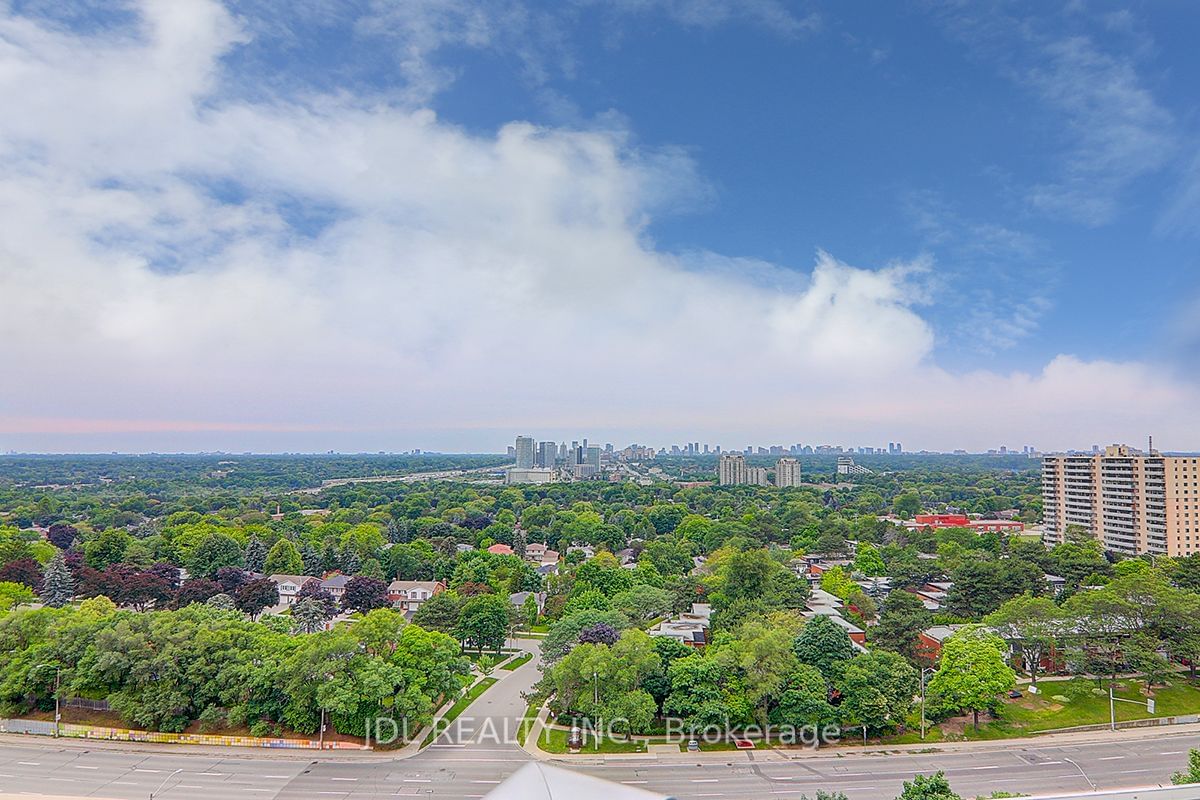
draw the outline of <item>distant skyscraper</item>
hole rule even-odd
[[[557,459],[558,447],[556,443],[552,441],[545,441],[538,444],[537,466],[545,468],[554,468]]]
[[[801,467],[800,463],[796,458],[785,457],[778,460],[776,466],[775,486],[782,488],[799,486],[801,483]]]
[[[719,466],[719,484],[724,485],[736,485],[746,483],[746,464],[744,456],[740,454],[725,454],[720,457]]]
[[[533,469],[535,460],[535,448],[534,439],[529,436],[517,436],[515,444],[516,469]]]

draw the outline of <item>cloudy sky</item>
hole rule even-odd
[[[441,0],[0,0],[0,451],[501,449],[517,434],[659,444],[693,439],[732,446],[793,442],[880,445],[899,439],[909,448],[1080,447],[1153,435],[1164,449],[1200,449],[1200,112],[1195,91],[1199,13],[1191,3],[955,2],[842,3],[768,0]]]

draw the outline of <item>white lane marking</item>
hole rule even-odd
[[[1169,751],[1165,752],[1159,753],[1159,755],[1179,755],[1183,754],[1183,751]]]
[[[707,779],[692,779],[692,783],[714,783],[720,780],[716,778],[709,778]]]
[[[47,777],[46,780],[64,782],[74,782],[77,780],[72,778],[52,777]]]
[[[289,776],[285,775],[264,775],[263,777],[267,779],[289,779]]]
[[[498,780],[471,780],[470,783],[485,784],[498,784],[501,782]]]
[[[1136,769],[1134,770],[1128,770],[1120,771],[1119,774],[1124,774],[1143,773],[1153,771],[1149,769]]]
[[[403,779],[403,782],[410,783],[428,783],[432,782],[431,779]]]
[[[133,771],[138,772],[155,773],[159,773],[163,771],[156,769],[151,769],[139,768],[135,767]]]
[[[40,766],[41,762],[18,761],[17,763],[20,765],[29,766]]]
[[[331,777],[331,780],[336,781],[356,781],[359,779],[356,777]]]
[[[0,778],[11,778],[16,777],[13,775],[4,773],[0,773]]]
[[[1125,759],[1125,756],[1118,755],[1118,756],[1103,757],[1096,760],[1100,761],[1105,761]]]
[[[97,770],[100,768],[97,766],[73,765],[75,769],[92,770]]]
[[[272,792],[276,790],[264,788],[260,788],[242,787],[242,791],[257,792]]]
[[[114,781],[109,782],[113,785],[124,785],[133,786],[140,785],[134,782]]]
[[[199,785],[188,785],[180,784],[175,788],[186,789],[202,789],[206,787]]]
[[[629,780],[627,781],[621,781],[621,783],[631,785],[645,784],[648,782],[644,780]]]
[[[200,776],[222,776],[226,773],[213,772],[199,772],[193,774]]]

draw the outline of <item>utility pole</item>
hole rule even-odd
[[[60,733],[61,711],[60,683],[61,673],[61,667],[56,667],[55,690],[55,713],[54,738],[59,738]]]
[[[923,741],[926,737],[926,728],[927,726],[925,708],[926,692],[926,674],[935,671],[932,667],[922,668],[920,675],[920,691],[921,713],[921,740]]]
[[[598,706],[598,672],[594,670],[593,674],[594,684],[594,705]]]
[[[321,713],[321,717],[319,733],[319,749],[324,750],[324,736],[326,725],[325,721],[326,715],[325,709],[323,707],[320,709]]]

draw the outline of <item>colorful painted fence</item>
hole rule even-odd
[[[320,749],[318,740],[219,735],[211,734],[167,733],[62,723],[59,727],[59,736],[63,737],[149,743],[294,749]],[[0,719],[0,733],[11,733],[46,736],[54,736],[54,723],[50,721],[15,719]],[[336,741],[325,741],[324,749],[372,749],[355,743]]]

